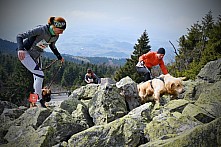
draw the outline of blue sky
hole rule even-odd
[[[90,36],[93,38],[99,37],[100,38],[112,38],[118,41],[131,43],[133,46],[137,41],[137,40],[146,28],[150,41],[150,45],[156,48],[163,46],[170,46],[168,40],[172,41],[177,48],[177,40],[183,35],[187,34],[187,28],[198,21],[201,21],[204,16],[211,10],[215,19],[221,14],[220,3],[218,0],[141,0],[61,0],[37,0],[6,0],[1,2],[0,9],[0,14],[3,19],[0,23],[1,31],[0,38],[15,42],[15,37],[19,32],[23,32],[39,24],[47,24],[47,19],[51,16],[61,16],[65,18],[67,22],[67,28],[57,43],[62,53],[66,52],[63,48],[68,47],[70,51],[71,49],[76,51],[79,46],[71,46],[71,44],[78,42],[78,44],[86,44]]]

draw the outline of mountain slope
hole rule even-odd
[[[62,55],[65,59],[65,60],[77,63],[83,63],[100,64],[104,64],[108,65],[121,66],[125,64],[126,60],[126,59],[123,58],[119,59],[103,57],[87,57],[75,56],[67,54],[62,54]],[[0,52],[15,55],[17,55],[16,48],[17,48],[17,44],[16,43],[5,40],[4,40],[0,38]],[[53,53],[49,52],[44,52],[44,57],[52,59],[55,59],[56,57]]]

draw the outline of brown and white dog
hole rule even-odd
[[[149,101],[152,101],[159,104],[160,98],[161,95],[167,94],[171,95],[171,99],[173,99],[177,98],[178,94],[182,93],[184,92],[184,88],[182,83],[182,79],[184,78],[176,78],[170,75],[171,74],[167,74],[165,75],[161,75],[160,77],[141,83],[137,85],[138,91],[138,95],[140,96],[141,100],[141,104],[143,104]]]

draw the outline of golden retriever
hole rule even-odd
[[[138,91],[138,95],[140,96],[141,100],[141,104],[143,104],[149,101],[152,101],[159,104],[160,99],[160,95],[161,96],[165,94],[168,94],[172,96],[171,99],[173,99],[177,98],[178,94],[182,93],[184,92],[184,88],[182,82],[182,78],[176,78],[170,75],[171,74],[167,74],[165,75],[161,75],[160,77],[141,83],[137,85]]]

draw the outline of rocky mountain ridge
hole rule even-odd
[[[102,80],[101,84],[89,84],[73,91],[68,100],[63,101],[59,107],[52,106],[48,109],[44,108],[33,108],[19,107],[4,101],[0,103],[0,111],[1,115],[0,128],[0,145],[4,147],[43,146],[66,147],[83,147],[112,146],[117,147],[126,146],[130,147],[167,146],[221,146],[221,77],[221,59],[212,61],[205,65],[198,75],[195,81],[190,80],[184,81],[185,91],[177,100],[170,100],[168,96],[161,96],[161,109],[154,110],[152,103],[146,103],[140,106],[137,90],[137,84],[129,77],[125,77],[116,83],[108,78]]]

